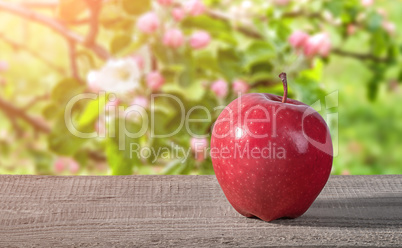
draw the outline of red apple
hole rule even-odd
[[[211,141],[211,156],[215,173],[222,190],[230,203],[239,213],[247,217],[257,217],[263,220],[270,221],[280,218],[296,218],[305,213],[319,194],[328,180],[332,166],[333,156],[332,143],[328,127],[322,117],[312,108],[301,102],[287,98],[287,87],[286,74],[281,72],[280,77],[283,81],[285,93],[283,97],[275,95],[262,93],[254,93],[243,95],[229,104],[222,112],[215,123]]]

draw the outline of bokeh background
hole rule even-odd
[[[219,0],[194,0],[182,1],[160,0],[62,0],[10,1],[2,0],[0,4],[0,174],[98,175],[143,174],[213,174],[209,155],[197,154],[193,146],[209,147],[209,138],[194,138],[184,130],[169,138],[152,138],[149,132],[138,138],[127,138],[126,143],[135,143],[142,147],[169,148],[173,144],[190,151],[190,156],[185,162],[171,156],[164,158],[130,158],[128,150],[118,150],[118,139],[108,134],[119,132],[112,127],[123,118],[112,109],[138,105],[150,114],[150,97],[152,93],[168,93],[176,96],[184,103],[186,111],[197,104],[212,110],[217,105],[225,105],[236,98],[237,93],[264,92],[282,95],[282,85],[277,75],[284,70],[289,76],[290,97],[314,106],[328,121],[335,146],[333,174],[402,174],[402,88],[402,36],[402,1],[374,0],[243,0],[239,1]],[[165,133],[175,129],[178,122],[178,106],[171,100],[165,99],[156,102],[154,111],[157,125],[156,132]],[[64,120],[64,111],[69,100],[77,94],[107,92],[93,101],[85,100],[74,106],[72,118],[76,128],[84,132],[95,132],[103,137],[88,139],[77,138],[67,130]],[[214,113],[210,122],[193,124],[190,128],[197,134],[210,134],[212,123],[220,113]],[[142,119],[134,115],[125,122],[128,129],[134,132],[142,125]],[[190,117],[201,119],[206,117],[202,111],[194,111]]]

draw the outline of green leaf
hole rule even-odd
[[[373,34],[371,38],[371,43],[370,43],[373,55],[380,56],[387,52],[388,44],[388,37],[385,32],[381,29],[380,29],[374,33]]]
[[[187,159],[186,161],[182,162],[182,160],[178,159],[179,160],[174,160],[167,165],[162,172],[162,174],[169,175],[188,174],[190,173],[194,166],[194,160],[192,159]]]
[[[9,155],[11,151],[10,145],[5,141],[0,139],[0,154],[2,157],[6,157],[9,156]]]
[[[178,80],[179,85],[183,87],[187,87],[194,83],[195,79],[194,70],[193,72],[192,68],[187,68],[186,70],[182,70],[184,71],[179,75]]]
[[[76,55],[78,59],[81,63],[80,65],[82,65],[82,64],[87,68],[92,68],[96,67],[95,59],[94,58],[92,53],[87,50],[82,49],[82,50],[77,51],[77,53]]]
[[[118,145],[115,141],[111,139],[107,144],[106,149],[106,155],[108,163],[111,168],[112,172],[112,175],[131,175],[133,172],[133,166],[131,160],[127,159],[124,152],[120,150],[119,149]]]
[[[378,91],[380,81],[377,81],[377,80],[375,77],[368,82],[367,89],[367,97],[370,101],[374,101],[376,99]]]
[[[126,132],[133,134],[137,133],[141,127],[139,123],[132,122],[124,119],[115,119],[115,128],[114,132],[116,136],[108,139],[106,145],[106,153],[107,159],[112,171],[112,175],[129,175],[133,173],[135,167],[139,166],[141,163],[140,150],[141,146],[138,138],[132,137],[127,136]],[[120,121],[125,124],[125,130],[119,127],[120,125]]]
[[[385,73],[387,68],[386,65],[376,64],[372,63],[374,64],[370,65],[370,69],[372,70],[373,74],[372,78],[369,81],[367,86],[368,88],[367,92],[367,96],[369,100],[374,101],[376,98],[378,93],[378,89],[381,82],[383,81]]]
[[[337,1],[326,1],[324,5],[324,7],[332,13],[334,17],[337,17],[341,15],[343,8],[344,1],[340,0],[335,0]]]
[[[81,84],[76,80],[72,78],[67,78],[62,80],[54,87],[51,95],[51,99],[56,103],[64,105],[74,97],[85,91],[86,86],[82,84]]]
[[[320,60],[316,58],[315,64],[311,69],[307,69],[300,72],[298,77],[293,80],[297,83],[293,83],[291,89],[293,89],[292,91],[297,92],[297,99],[308,104],[313,104],[318,100],[325,95],[325,91],[320,87],[320,83],[322,76],[322,72],[324,63]]]
[[[218,51],[218,64],[221,71],[224,75],[225,77],[228,81],[232,81],[242,73],[242,61],[241,57],[238,52],[233,49],[222,49]]]
[[[184,163],[179,159],[178,160],[174,160],[167,164],[165,168],[162,170],[162,174],[167,175],[175,175],[180,174],[181,171],[185,169],[186,164]]]
[[[129,14],[134,15],[139,15],[144,13],[150,10],[151,6],[151,1],[149,0],[121,0],[122,6],[125,11]]]
[[[374,32],[380,29],[381,29],[382,25],[383,17],[379,14],[376,12],[371,12],[367,18],[367,29],[368,27],[369,31]]]
[[[129,35],[124,34],[122,35],[116,35],[112,40],[110,45],[110,49],[113,54],[117,54],[128,47],[132,42],[131,36]]]
[[[179,76],[183,71],[185,69],[184,66],[180,65],[169,65],[169,66],[162,69],[161,72],[167,83],[176,83]]]
[[[223,32],[224,33],[231,29],[231,28],[230,24],[226,21],[223,20],[215,19],[206,15],[199,15],[201,16],[187,18],[182,22],[182,26],[191,30],[197,29],[201,29],[205,30],[209,32],[213,35],[218,35]]]
[[[71,156],[75,154],[88,139],[79,138],[70,132],[67,128],[64,119],[64,115],[58,119],[47,139],[49,149],[58,154],[67,156]],[[78,131],[87,133],[94,132],[93,127],[85,126],[87,127],[80,128],[76,127]]]
[[[201,163],[199,167],[200,167],[200,174],[203,175],[213,175],[215,174],[214,171],[211,160],[209,159],[204,160],[202,163]]]
[[[153,129],[155,135],[166,135],[170,134],[178,129],[183,120],[180,102],[185,106],[187,106],[186,100],[175,94],[171,94],[179,99],[173,99],[169,97],[163,97],[163,96],[155,98],[152,110],[152,114],[148,115],[151,116],[153,113],[153,123],[157,123],[157,125],[154,125],[154,131]],[[183,131],[186,129],[182,128],[179,130]],[[151,122],[148,123],[151,125]]]
[[[87,166],[88,162],[90,159],[88,151],[82,149],[80,150],[74,155],[74,159],[83,167]]]
[[[177,62],[181,64],[185,65],[185,67],[180,74],[178,78],[178,83],[183,87],[187,87],[194,83],[195,81],[195,70],[194,63],[192,55],[192,50],[190,49],[186,49],[183,54],[180,54],[180,56],[176,56],[177,58]]]
[[[193,120],[192,121],[188,123],[188,131],[195,134],[200,135],[204,135],[204,134],[209,132],[209,130],[207,130],[211,125],[211,121],[207,121],[210,113],[207,110],[198,108],[199,109],[194,109],[190,112],[188,112],[189,114],[188,116],[189,120]]]
[[[248,69],[254,65],[260,63],[268,62],[276,57],[276,54],[274,48],[270,43],[263,41],[255,41],[247,48],[246,53],[245,64],[245,68]]]
[[[208,71],[215,73],[220,73],[220,71],[217,60],[213,52],[208,49],[209,50],[205,49],[204,50],[196,51],[194,54],[194,61],[196,65],[195,65],[197,69],[203,71],[203,72]]]
[[[51,169],[53,169],[48,165],[51,165],[53,159],[50,153],[48,152],[37,150],[29,150],[30,155],[32,156],[35,163],[35,174],[40,175],[48,175],[52,173]]]
[[[91,124],[93,124],[96,119],[99,115],[99,111],[101,107],[103,109],[106,103],[106,95],[99,97],[95,100],[90,101],[86,106],[80,117],[78,121],[78,125],[81,127]]]
[[[48,120],[52,120],[54,119],[62,113],[63,109],[60,109],[60,106],[53,103],[51,103],[49,104],[43,108],[42,113],[44,117]]]
[[[119,30],[125,30],[123,31],[131,30],[134,24],[133,20],[125,17],[122,13],[122,8],[114,1],[108,1],[102,3],[103,7],[101,10],[99,17],[99,22],[102,27],[106,29],[108,29],[112,31]]]
[[[169,60],[168,54],[167,53],[171,51],[164,46],[159,43],[155,42],[154,42],[150,44],[150,46],[154,56],[161,62],[164,64],[171,64]]]
[[[398,76],[397,80],[400,85],[402,82],[402,69],[401,69],[398,74]],[[401,68],[402,68],[402,66],[398,67]]]
[[[266,74],[267,73],[271,73],[273,69],[273,65],[268,61],[261,61],[263,62],[253,64],[249,70],[249,71],[253,76],[257,78],[262,76]]]
[[[287,40],[291,34],[292,32],[292,31],[289,26],[290,26],[291,21],[289,20],[283,19],[285,20],[280,20],[275,22],[272,24],[269,25],[271,26],[273,24],[276,29],[277,36],[282,40],[287,42]]]
[[[177,84],[165,84],[162,89],[165,93],[179,95],[183,98],[184,98],[188,101],[193,101],[197,102],[201,100],[205,93],[205,87],[202,86],[202,82],[198,81],[185,88]]]
[[[264,81],[273,79],[272,78],[272,74],[267,70],[268,71],[264,71],[253,73],[251,77],[250,78],[250,83],[254,83]]]

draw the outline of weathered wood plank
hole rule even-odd
[[[12,246],[20,247],[33,246],[42,247],[75,246],[94,247],[160,246],[189,247],[241,246],[245,247],[262,246],[370,246],[396,247],[402,246],[402,175],[388,176],[333,176],[317,200],[305,215],[295,220],[279,220],[269,223],[240,216],[229,204],[223,194],[214,176],[130,176],[108,177],[63,177],[41,176],[0,176],[0,247]]]

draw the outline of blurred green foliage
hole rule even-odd
[[[172,94],[182,101],[186,111],[197,105],[202,105],[213,112],[212,123],[220,113],[211,110],[221,104],[226,105],[237,96],[230,87],[228,96],[220,100],[209,88],[213,81],[224,78],[231,87],[234,80],[241,79],[249,83],[250,92],[265,92],[282,95],[283,89],[276,75],[285,70],[289,76],[290,97],[312,105],[319,99],[322,104],[322,115],[338,113],[338,121],[329,124],[336,144],[337,155],[334,160],[334,174],[402,174],[402,122],[401,100],[402,62],[402,38],[397,31],[402,25],[401,4],[396,1],[376,1],[375,6],[363,7],[358,0],[310,1],[296,1],[280,6],[273,1],[254,1],[252,7],[242,11],[245,1],[205,0],[208,9],[217,13],[186,17],[181,23],[174,23],[168,11],[158,8],[161,23],[165,24],[161,30],[151,35],[142,34],[136,27],[137,17],[153,8],[151,1],[114,0],[105,2],[100,12],[97,42],[116,58],[131,56],[146,46],[150,48],[153,59],[166,81],[160,92]],[[158,159],[152,156],[147,159],[132,158],[129,150],[119,151],[119,129],[109,123],[119,124],[119,116],[108,122],[115,136],[106,138],[84,139],[76,137],[66,127],[64,118],[66,105],[71,98],[89,90],[84,82],[89,71],[102,67],[105,62],[89,49],[79,46],[76,55],[80,78],[74,78],[70,71],[71,58],[64,38],[54,34],[42,25],[2,12],[0,7],[0,60],[8,62],[10,68],[0,73],[0,98],[32,116],[38,116],[51,127],[50,133],[40,133],[25,122],[0,108],[0,173],[31,174],[70,174],[69,170],[59,172],[52,166],[59,156],[73,157],[80,165],[79,174],[213,174],[210,158],[198,162],[193,156],[183,162],[178,159]],[[288,40],[294,30],[303,30],[311,35],[324,31],[329,33],[333,47],[329,57],[305,57],[291,47]],[[187,46],[177,50],[165,48],[162,41],[164,29],[168,26],[180,28],[187,37],[197,30],[206,30],[213,38],[207,49],[194,50]],[[88,33],[87,26],[73,24],[88,15],[86,6],[70,0],[49,10],[33,10],[52,17],[83,36]],[[95,101],[80,101],[72,110],[72,120],[80,132],[93,132],[102,111],[98,106],[107,103],[108,95]],[[174,101],[166,99],[155,102],[156,133],[175,130],[180,113]],[[188,150],[191,136],[183,130],[169,139],[156,139],[147,134],[139,138],[125,138],[126,147],[134,143],[144,147],[169,148],[173,143]],[[338,91],[338,106],[332,109],[325,109],[325,95]],[[210,133],[211,122],[190,126],[198,134]],[[151,93],[143,77],[138,95],[149,97]],[[134,120],[124,123],[130,131],[138,131],[141,125]],[[384,21],[393,21],[397,27],[394,33],[384,28]],[[206,118],[202,111],[194,111],[191,118]],[[123,98],[122,106],[128,107],[131,101]],[[75,5],[74,12],[66,10]]]

